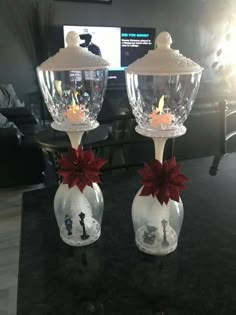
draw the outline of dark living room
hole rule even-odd
[[[235,248],[236,224],[236,56],[236,0],[4,0],[0,0],[0,251],[0,315],[72,314],[121,315],[236,315],[236,252]]]

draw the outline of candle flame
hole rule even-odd
[[[163,112],[164,104],[164,95],[162,95],[159,101],[159,103],[157,109],[161,114]]]
[[[151,127],[155,127],[163,125],[167,125],[171,124],[173,117],[173,115],[167,112],[166,114],[163,109],[164,107],[164,95],[162,95],[159,101],[158,105],[148,116],[150,124]]]

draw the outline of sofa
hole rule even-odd
[[[23,103],[19,101],[15,102],[14,100],[18,99],[12,90],[12,88],[8,88],[0,85],[0,113],[4,124],[0,126],[0,145],[1,149],[0,160],[0,188],[17,186],[22,185],[31,185],[41,183],[43,180],[43,174],[44,164],[42,152],[35,140],[35,134],[41,128],[36,119],[29,109],[25,107]]]

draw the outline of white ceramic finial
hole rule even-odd
[[[69,48],[70,47],[79,47],[80,45],[80,37],[78,33],[74,31],[70,31],[67,35],[66,38],[66,42]]]
[[[157,37],[156,42],[157,48],[163,50],[168,50],[172,48],[170,47],[173,41],[172,42],[172,38],[171,35],[167,32],[161,32]]]
[[[42,63],[39,67],[40,70],[47,71],[75,71],[90,70],[105,69],[109,67],[109,63],[105,60],[99,56],[95,55],[89,51],[85,48],[80,47],[80,36],[77,32],[71,31],[66,35],[66,40],[68,47],[60,49],[60,51]]]
[[[167,32],[161,32],[156,39],[157,49],[149,51],[147,55],[139,59],[138,59],[126,68],[126,73],[133,73],[141,75],[174,75],[191,74],[196,72],[200,72],[204,69],[190,59],[185,57],[177,50],[171,48],[172,40],[171,35]]]

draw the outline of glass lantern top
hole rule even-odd
[[[56,130],[67,131],[81,131],[94,129],[98,126],[97,117],[103,103],[104,95],[106,88],[109,63],[100,57],[90,52],[85,48],[80,47],[80,36],[75,32],[69,32],[66,39],[68,46],[60,50],[57,54],[43,62],[37,69],[38,78],[43,97],[49,111],[54,121],[51,126]]]
[[[199,65],[190,59],[185,57],[177,50],[171,49],[172,40],[171,35],[167,32],[161,32],[158,36],[156,40],[156,44],[157,48],[155,50],[149,51],[147,55],[137,60],[126,68],[126,73],[133,73],[143,75],[174,75],[189,74],[198,72],[202,72],[203,68]]]
[[[92,70],[105,69],[109,67],[109,63],[105,60],[100,57],[95,55],[89,51],[84,48],[80,47],[80,38],[78,33],[72,31],[67,34],[66,41],[68,46],[66,48],[62,48],[59,52],[42,63],[38,68],[39,70],[46,71],[59,71],[88,70]]]

